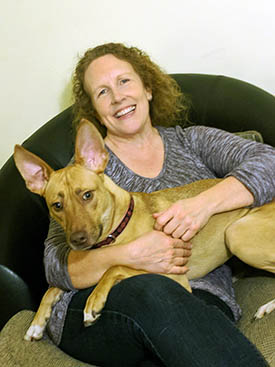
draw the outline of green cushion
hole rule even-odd
[[[263,143],[264,142],[263,139],[262,135],[257,131],[253,130],[249,130],[247,131],[234,133],[237,135],[243,137],[243,138],[252,140]]]
[[[243,312],[242,317],[238,323],[238,326],[243,333],[255,344],[272,367],[275,367],[275,311],[259,320],[254,320],[254,316],[258,308],[275,298],[275,279],[274,275],[259,271],[260,272],[255,271],[253,276],[243,278],[237,281],[234,285],[237,300],[241,307]]]
[[[71,357],[63,352],[48,339],[45,338],[39,341],[33,342],[28,342],[22,339],[34,316],[34,312],[25,310],[18,313],[10,319],[0,333],[0,366],[7,367],[28,367],[32,366],[47,367],[96,367],[89,364],[81,362]]]

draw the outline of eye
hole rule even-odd
[[[98,94],[98,97],[105,95],[107,92],[107,88],[103,88],[105,89],[100,90]]]
[[[84,193],[82,197],[83,200],[86,201],[91,200],[93,196],[93,195],[92,191],[88,191]]]
[[[53,207],[55,211],[61,211],[63,208],[63,204],[60,202],[56,202],[52,204],[52,208]]]
[[[125,84],[129,82],[131,80],[129,78],[125,78],[120,81],[121,84]]]

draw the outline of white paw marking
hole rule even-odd
[[[27,331],[24,337],[24,340],[28,341],[37,340],[41,339],[43,335],[44,327],[42,327],[38,325],[31,325]]]
[[[93,311],[88,313],[86,312],[84,312],[84,323],[85,327],[87,327],[94,323],[100,316],[100,314]]]
[[[254,317],[256,318],[254,319],[260,319],[266,314],[270,314],[274,309],[275,311],[275,299],[262,306],[258,309]]]

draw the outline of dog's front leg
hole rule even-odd
[[[37,311],[33,320],[24,337],[25,340],[30,341],[37,340],[41,339],[48,320],[50,317],[52,308],[60,298],[63,292],[61,289],[54,287],[50,287],[44,295]]]
[[[100,313],[104,306],[110,290],[116,284],[120,281],[127,278],[137,275],[144,274],[144,271],[132,269],[125,266],[115,266],[106,271],[93,291],[86,301],[86,305],[84,311],[84,326],[90,326],[100,315]]]

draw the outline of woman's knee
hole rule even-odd
[[[184,297],[189,297],[190,295],[182,286],[169,278],[158,274],[145,274],[133,277],[124,280],[111,289],[106,305],[107,310],[110,306],[112,309],[116,308],[119,312],[127,310],[127,314],[131,309],[136,313],[141,311],[147,313],[151,310],[157,312],[158,306],[162,305],[167,308],[171,304]]]

